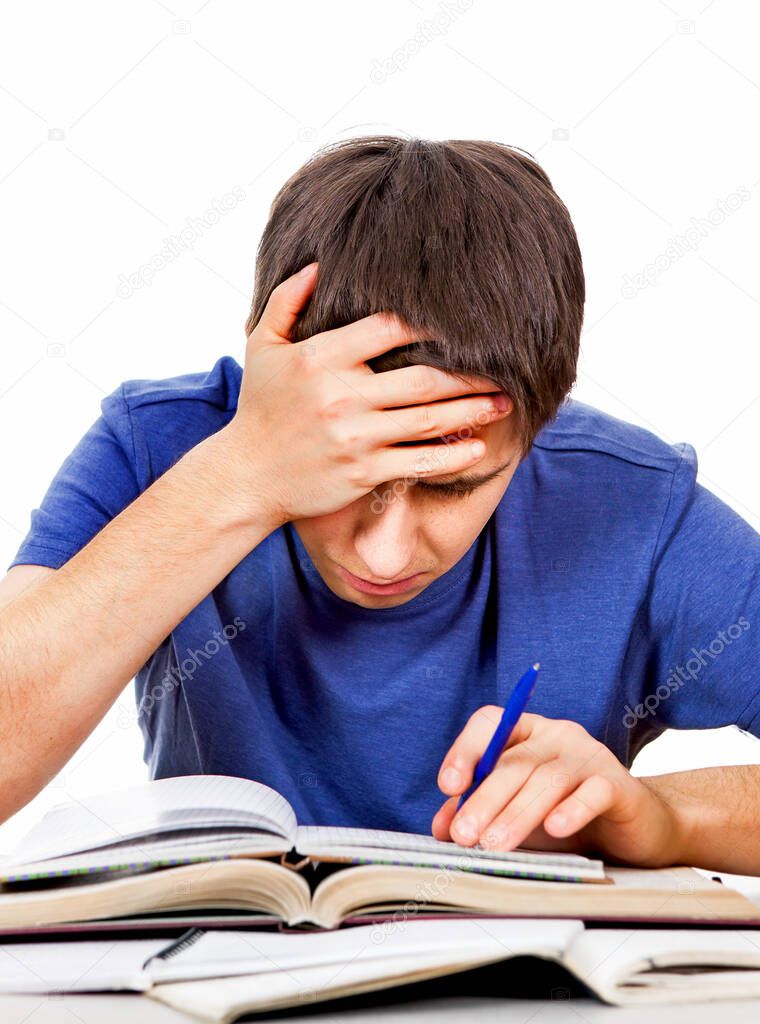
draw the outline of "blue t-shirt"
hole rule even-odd
[[[543,668],[529,710],[546,716],[576,720],[629,766],[637,751],[666,728],[709,728],[731,724],[760,735],[760,534],[696,481],[696,456],[690,445],[670,446],[650,433],[577,402],[569,402],[535,442],[490,520],[462,559],[410,602],[391,609],[366,609],[335,596],[321,579],[290,523],[265,538],[173,631],[136,675],[136,698],[151,776],[217,773],[253,778],[276,788],[292,803],[300,822],[429,831],[431,818],[443,799],[435,784],[441,760],[473,711],[485,704],[502,705],[519,676],[538,658]],[[228,423],[236,409],[242,370],[231,357],[222,357],[208,373],[126,382],[102,402],[102,414],[64,463],[46,493],[14,561],[58,568],[193,446]]]

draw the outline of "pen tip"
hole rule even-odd
[[[534,671],[538,671],[540,668],[540,664],[539,662],[535,662],[533,666]]]

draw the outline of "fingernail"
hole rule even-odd
[[[296,277],[305,277],[317,266],[317,262],[313,262],[302,268],[297,274]]]
[[[493,401],[495,406],[498,411],[502,412],[506,410],[507,406],[507,399],[505,395],[500,393],[494,397]]]
[[[453,791],[457,790],[461,783],[461,777],[459,772],[453,767],[447,767],[443,772],[441,778],[442,785],[445,791]]]
[[[509,833],[506,827],[498,826],[488,829],[481,839],[481,844],[487,848],[493,848],[504,845],[508,841]]]
[[[456,819],[453,825],[453,829],[460,838],[466,841],[471,841],[477,838],[478,832],[475,822],[471,819],[466,817],[461,819]]]

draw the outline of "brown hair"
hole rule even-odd
[[[542,168],[522,151],[496,142],[468,140],[433,141],[369,135],[322,147],[276,194],[258,250],[254,294],[245,334],[254,329],[275,286],[306,264],[318,259],[320,266],[316,288],[291,340],[298,341],[380,311],[393,311],[414,330],[425,330],[432,339],[394,350],[370,362],[376,371],[419,362],[454,372],[483,374],[514,401],[525,452],[543,425],[553,418],[575,380],[585,294],[581,255],[571,217]]]

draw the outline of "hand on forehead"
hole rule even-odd
[[[413,349],[418,342],[435,343],[436,339],[428,333],[411,329],[395,314],[376,314],[367,318],[367,329],[386,332],[386,342],[390,347],[381,353],[367,357],[367,365],[378,375],[388,374],[383,379],[383,384],[397,381],[412,388],[417,394],[406,394],[404,404],[423,403],[480,394],[493,395],[502,393],[493,379],[479,374],[452,367],[442,367],[426,360],[426,352]],[[512,401],[505,394],[507,414],[512,410]],[[378,340],[373,339],[373,352]],[[390,376],[395,370],[395,377]]]

